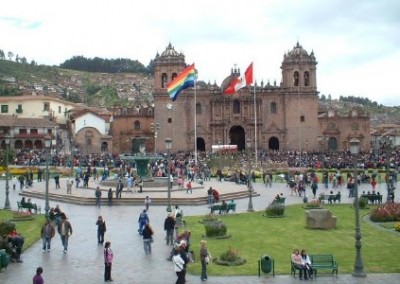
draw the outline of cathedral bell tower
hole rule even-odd
[[[162,53],[161,56],[157,53],[157,54],[154,60],[154,89],[166,89],[167,84],[175,78],[186,66],[185,61],[185,57],[182,53],[178,53],[170,43]]]
[[[303,49],[301,45],[297,42],[296,46],[290,51],[284,54],[284,59],[281,66],[282,72],[282,87],[287,90],[295,92],[317,92],[316,73],[316,68],[317,62],[313,52],[313,50],[309,56],[307,51]]]

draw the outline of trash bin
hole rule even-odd
[[[259,261],[259,277],[260,275],[260,271],[264,272],[266,274],[271,273],[271,270],[274,277],[274,259],[267,255],[263,255]]]
[[[9,263],[9,257],[5,250],[6,249],[1,249],[0,252],[0,272],[2,268],[7,268],[7,267]]]

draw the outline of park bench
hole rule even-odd
[[[221,213],[226,214],[224,213],[229,213],[229,211],[233,211],[231,212],[236,213],[236,203],[227,203],[226,206],[226,210],[222,210],[221,209],[222,203],[217,203],[219,204],[215,204],[211,205],[211,212],[213,215],[214,211],[219,211],[221,210]]]
[[[30,210],[34,210],[34,213],[40,213],[41,209],[41,207],[36,204],[32,203],[26,203],[22,204],[21,202],[17,201],[18,210],[16,211],[21,212],[19,211],[23,212],[24,209]]]
[[[314,255],[309,255],[311,263],[311,264],[315,277],[317,277],[317,274],[318,270],[325,269],[332,270],[332,276],[335,272],[337,278],[338,270],[338,265],[333,254],[316,254]]]
[[[379,194],[364,194],[360,196],[362,197],[360,198],[365,198],[371,203],[376,203],[374,202],[381,204],[382,202],[382,196],[381,194],[377,195]]]
[[[339,204],[341,201],[341,195],[339,194],[321,194],[319,197],[320,202],[323,203],[324,201],[328,201],[329,204],[336,203],[337,200]]]
[[[272,204],[283,205],[285,205],[285,197],[282,197],[278,199],[274,199],[272,202]]]

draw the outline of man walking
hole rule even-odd
[[[170,212],[169,212],[167,217],[165,220],[164,225],[164,229],[166,232],[166,244],[169,245],[173,245],[173,237],[175,225],[175,221]]]
[[[55,230],[53,226],[51,224],[49,219],[48,218],[43,226],[42,225],[41,231],[41,235],[43,242],[43,252],[46,252],[46,248],[49,253],[51,248],[51,240],[54,236],[55,234]]]
[[[123,184],[121,180],[122,179],[120,179],[117,185],[116,190],[116,198],[121,198],[123,188]]]
[[[64,253],[67,253],[68,245],[68,240],[70,235],[72,235],[72,227],[65,214],[62,214],[61,219],[61,221],[58,226],[58,232],[60,235],[62,243],[62,245],[64,249]]]
[[[99,187],[98,185],[95,191],[96,203],[96,205],[99,209],[101,206],[101,199],[102,193]]]

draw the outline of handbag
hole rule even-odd
[[[212,259],[212,257],[210,253],[211,252],[207,252],[207,257],[206,255],[205,260],[206,264],[209,264],[210,260]]]
[[[153,237],[150,237],[150,243],[153,243],[154,242]]]

